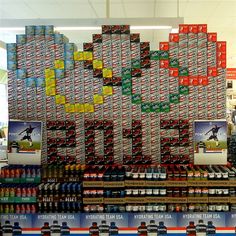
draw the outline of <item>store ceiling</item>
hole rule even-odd
[[[178,0],[110,0],[110,18],[130,18],[163,17],[184,17],[184,23],[208,23],[208,31],[218,32],[218,40],[227,40],[228,46],[228,67],[236,67],[236,0],[179,0],[179,12],[177,5]],[[0,25],[2,20],[13,19],[48,19],[50,23],[50,19],[71,19],[106,18],[106,0],[0,0]],[[170,30],[138,30],[141,34],[143,40],[149,40],[152,44],[152,48],[157,48],[158,42],[167,40]],[[90,41],[92,32],[88,31],[84,32],[79,31],[73,32],[68,31],[64,32],[70,39],[70,41],[75,42],[80,46],[84,41]],[[0,40],[7,42],[14,40],[15,34],[21,32],[4,32],[0,31]]]

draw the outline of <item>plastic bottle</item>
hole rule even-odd
[[[41,229],[41,236],[50,236],[51,234],[50,227],[48,222],[44,222],[44,224],[42,228]]]
[[[99,229],[97,223],[98,222],[93,222],[91,227],[89,229],[89,235],[92,236],[98,236],[99,234]]]
[[[61,236],[61,227],[58,223],[58,221],[53,221],[53,223],[50,227],[51,236]]]
[[[190,221],[188,226],[186,228],[186,232],[187,236],[196,236],[196,226],[195,226],[193,221]]]
[[[199,236],[206,236],[206,231],[207,227],[204,223],[203,220],[199,220],[197,225],[196,226],[196,235]]]
[[[158,227],[155,222],[155,220],[151,220],[149,225],[147,225],[147,235],[150,236],[157,236]]]
[[[106,224],[106,221],[102,221],[98,228],[99,228],[99,236],[109,236],[109,225]]]
[[[19,222],[14,222],[13,231],[13,235],[21,235],[22,233],[22,229],[19,225]]]
[[[162,222],[159,222],[158,228],[157,232],[158,230],[158,235],[167,235],[167,228],[164,224],[164,222],[160,221]]]
[[[4,236],[12,236],[13,234],[13,228],[11,224],[10,225],[10,221],[5,221],[5,223],[2,227],[2,232]]]
[[[109,235],[118,235],[119,234],[119,230],[115,223],[116,222],[111,222],[110,225],[109,231]]]
[[[208,221],[206,231],[208,236],[214,236],[216,233],[216,227],[214,226],[212,221]]]
[[[140,227],[139,225],[137,232],[138,230],[138,235],[141,236],[147,236],[147,229],[146,222],[141,222]]]
[[[62,222],[61,233],[62,236],[66,235],[70,235],[70,228],[67,224],[67,222]]]

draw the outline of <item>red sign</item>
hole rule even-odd
[[[236,68],[227,68],[226,73],[226,79],[231,80],[236,80]]]

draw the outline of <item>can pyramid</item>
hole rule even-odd
[[[40,120],[44,123],[43,136],[43,160],[49,162],[77,162],[89,164],[139,164],[162,163],[188,163],[193,161],[193,120],[218,119],[225,118],[226,110],[225,72],[226,64],[226,43],[217,41],[217,33],[207,33],[207,25],[179,25],[179,33],[169,34],[169,41],[160,43],[159,50],[150,50],[150,42],[140,42],[140,35],[131,33],[128,25],[103,25],[101,34],[94,34],[91,42],[83,44],[83,50],[78,51],[74,43],[69,43],[67,38],[62,34],[54,32],[53,26],[26,26],[26,33],[22,35],[17,35],[16,44],[7,44],[9,79],[9,119],[32,120]]]

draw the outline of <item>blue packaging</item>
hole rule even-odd
[[[8,52],[7,50],[7,60],[10,61],[16,61],[17,57],[16,59],[16,53],[14,52]]]
[[[35,26],[33,25],[28,25],[30,26],[25,26],[25,32],[28,37],[30,34],[30,36],[35,35]]]
[[[17,79],[25,79],[26,77],[26,70],[24,69],[18,69],[17,72]]]
[[[31,78],[27,78],[26,81],[26,87],[31,87],[32,88],[36,87],[36,82],[35,78],[29,77]]]
[[[64,56],[65,60],[73,60],[74,58],[74,52],[70,51],[65,51]]]
[[[74,61],[72,60],[65,60],[65,69],[68,70],[73,70],[74,68]]]
[[[19,44],[25,44],[26,42],[26,35],[24,34],[20,34],[22,35],[16,35],[16,43]]]
[[[16,43],[8,43],[7,45],[6,43],[6,48],[8,53],[11,52],[16,53]]]
[[[46,25],[45,28],[45,35],[50,35],[54,34],[54,26],[52,25]]]
[[[40,88],[44,88],[45,86],[45,78],[38,78],[34,81],[36,82],[36,87]]]
[[[56,79],[60,79],[64,78],[64,70],[62,69],[55,69],[55,75]]]
[[[61,34],[58,33],[54,35],[55,39],[55,44],[63,44],[64,42],[64,36],[65,35]]]
[[[16,70],[17,69],[17,65],[16,61],[7,61],[7,69],[10,70]]]
[[[37,25],[39,26],[35,26],[35,35],[44,35],[45,33],[45,26],[43,25]]]
[[[75,50],[75,44],[73,43],[65,43],[64,46],[64,51],[67,52],[74,52]]]

